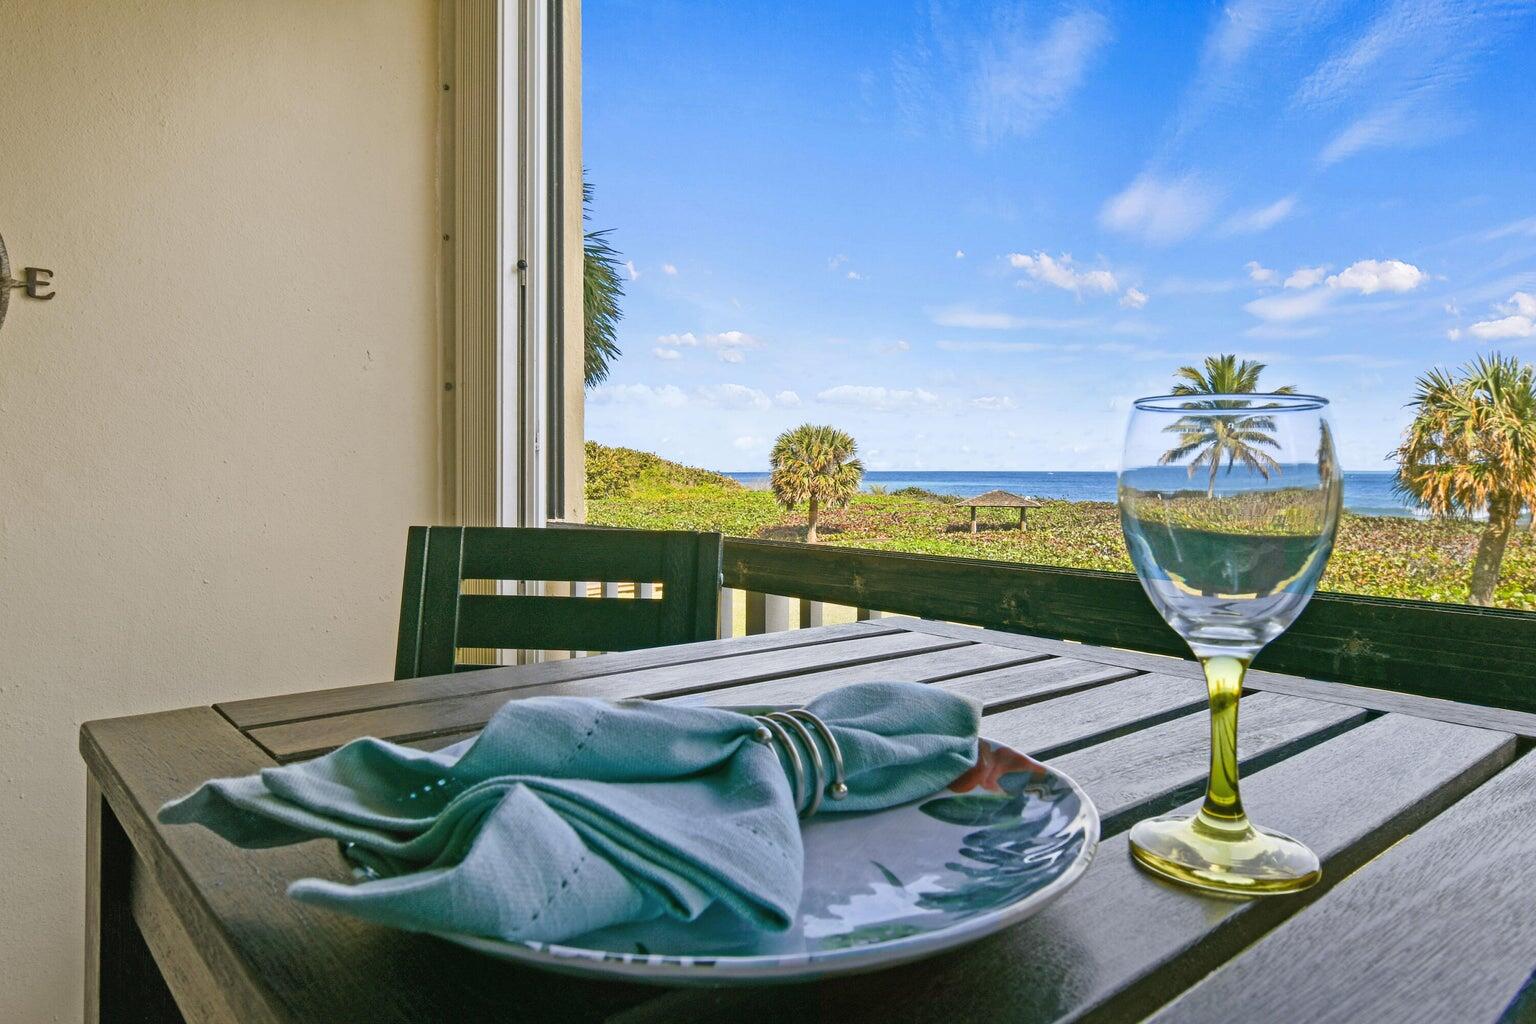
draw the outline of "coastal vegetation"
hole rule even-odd
[[[844,508],[825,511],[818,526],[822,544],[1125,572],[1133,571],[1122,537],[1117,507],[1113,503],[1046,500],[1030,514],[1028,530],[1017,530],[1017,516],[1012,509],[981,510],[981,529],[975,536],[968,533],[967,514],[953,506],[953,500],[911,487],[896,494],[855,494]],[[684,467],[647,454],[588,443],[589,467],[619,464],[627,468],[589,479],[588,520],[594,524],[640,528],[711,529],[735,536],[781,540],[800,540],[805,527],[805,513],[784,510],[770,491],[749,489],[722,475]],[[1321,588],[1344,593],[1462,603],[1469,601],[1468,573],[1484,524],[1460,518],[1363,517],[1346,512],[1341,519],[1336,546]],[[1493,605],[1536,611],[1536,537],[1522,529],[1510,537]]]

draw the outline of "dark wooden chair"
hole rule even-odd
[[[721,534],[672,531],[455,527],[411,527],[408,538],[395,674],[397,680],[484,667],[457,664],[458,649],[626,650],[714,639],[717,635],[722,542]],[[463,581],[590,581],[637,584],[660,583],[661,599],[576,598],[465,592]]]

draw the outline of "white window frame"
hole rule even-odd
[[[570,259],[570,245],[580,246],[580,182],[572,194],[566,180],[573,165],[579,180],[579,81],[568,85],[560,75],[579,75],[579,0],[441,0],[442,91],[439,192],[443,242],[440,289],[442,371],[441,462],[443,521],[469,525],[543,527],[550,518],[580,518],[581,318],[567,303],[580,301],[580,263]]]

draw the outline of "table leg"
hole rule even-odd
[[[85,1021],[89,1024],[121,1024],[125,1022],[184,1021],[134,920],[130,904],[130,881],[134,858],[132,845],[94,779],[87,778],[87,855],[85,985]]]

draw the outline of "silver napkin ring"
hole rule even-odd
[[[795,805],[800,818],[809,818],[820,809],[824,793],[835,800],[844,799],[848,794],[843,756],[835,736],[820,718],[807,710],[801,708],[783,712],[774,712],[753,717],[760,724],[753,739],[765,744],[777,742],[784,748],[791,775]],[[809,723],[826,747],[831,761],[833,776],[831,783],[827,784],[827,767],[815,738],[803,723]],[[808,804],[806,792],[805,761],[800,752],[802,745],[810,762],[813,778],[810,783]]]

